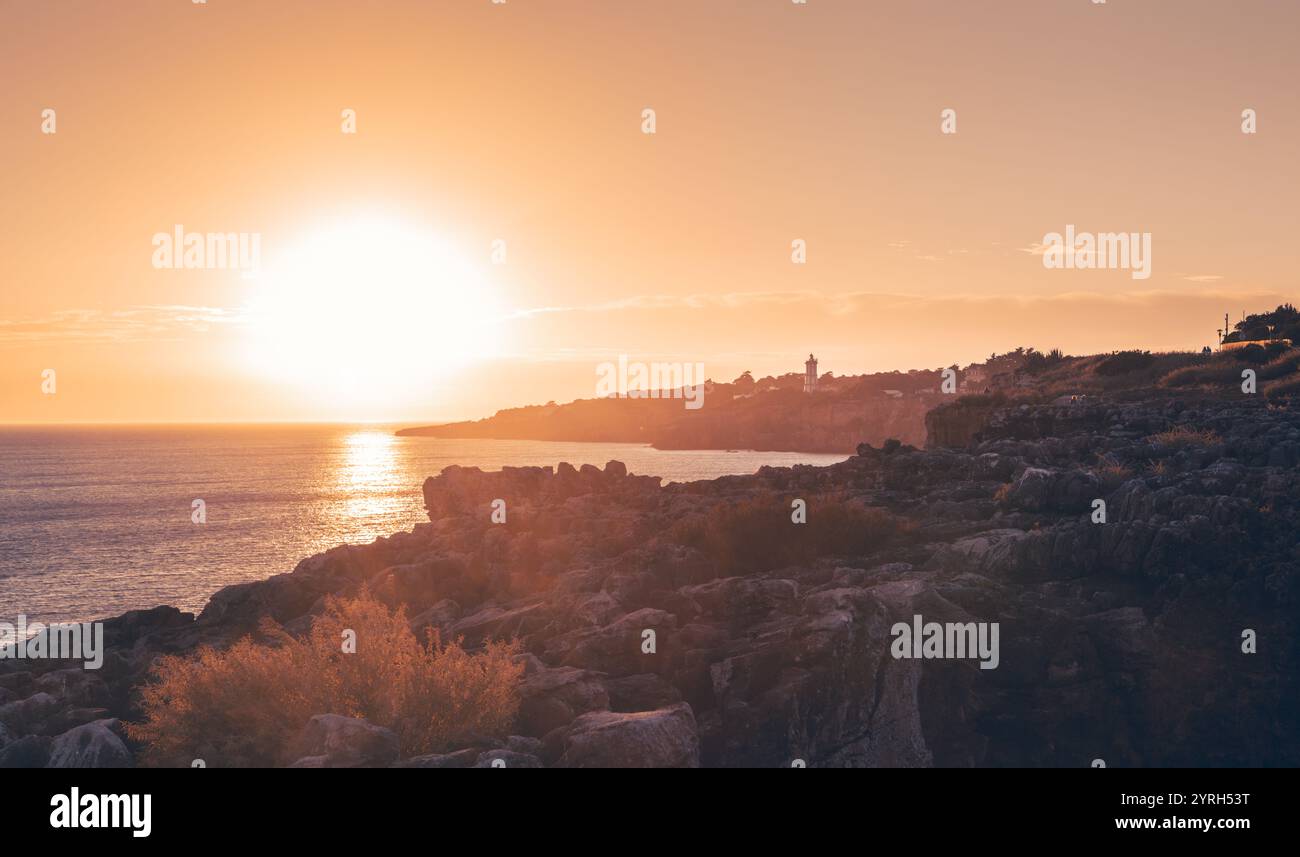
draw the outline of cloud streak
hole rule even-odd
[[[234,324],[243,320],[240,310],[179,305],[142,305],[117,310],[73,309],[58,311],[43,317],[0,321],[0,345],[21,345],[88,342],[119,343],[150,341],[182,340],[189,334],[206,332],[214,327]]]

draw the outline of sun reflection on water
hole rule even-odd
[[[350,519],[383,519],[391,510],[392,503],[389,489],[397,476],[396,438],[390,433],[382,431],[359,431],[347,436],[345,443],[345,457],[337,475],[336,490],[344,495],[343,511]],[[385,534],[377,531],[375,535]]]

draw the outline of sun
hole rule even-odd
[[[374,217],[353,220],[310,232],[281,254],[268,253],[272,261],[253,282],[255,293],[244,308],[250,331],[248,357],[256,374],[342,408],[382,408],[390,413],[395,405],[426,411],[437,402],[437,384],[460,368],[497,357],[503,313],[495,285],[456,248],[431,231],[405,223]]]

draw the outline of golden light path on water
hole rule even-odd
[[[369,519],[376,521],[375,529],[365,528],[367,539],[390,534],[385,518],[393,511],[393,498],[388,488],[397,479],[398,467],[396,444],[397,439],[390,431],[366,430],[352,433],[345,439],[346,456],[336,475],[336,491],[346,498],[344,510],[347,517],[359,522]]]

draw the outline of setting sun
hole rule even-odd
[[[314,231],[294,243],[253,280],[254,295],[246,307],[249,335],[247,355],[255,374],[306,392],[338,406],[371,406],[396,399],[419,399],[421,390],[457,368],[496,356],[503,313],[494,288],[482,271],[428,230],[409,224],[374,217],[349,221]]]

